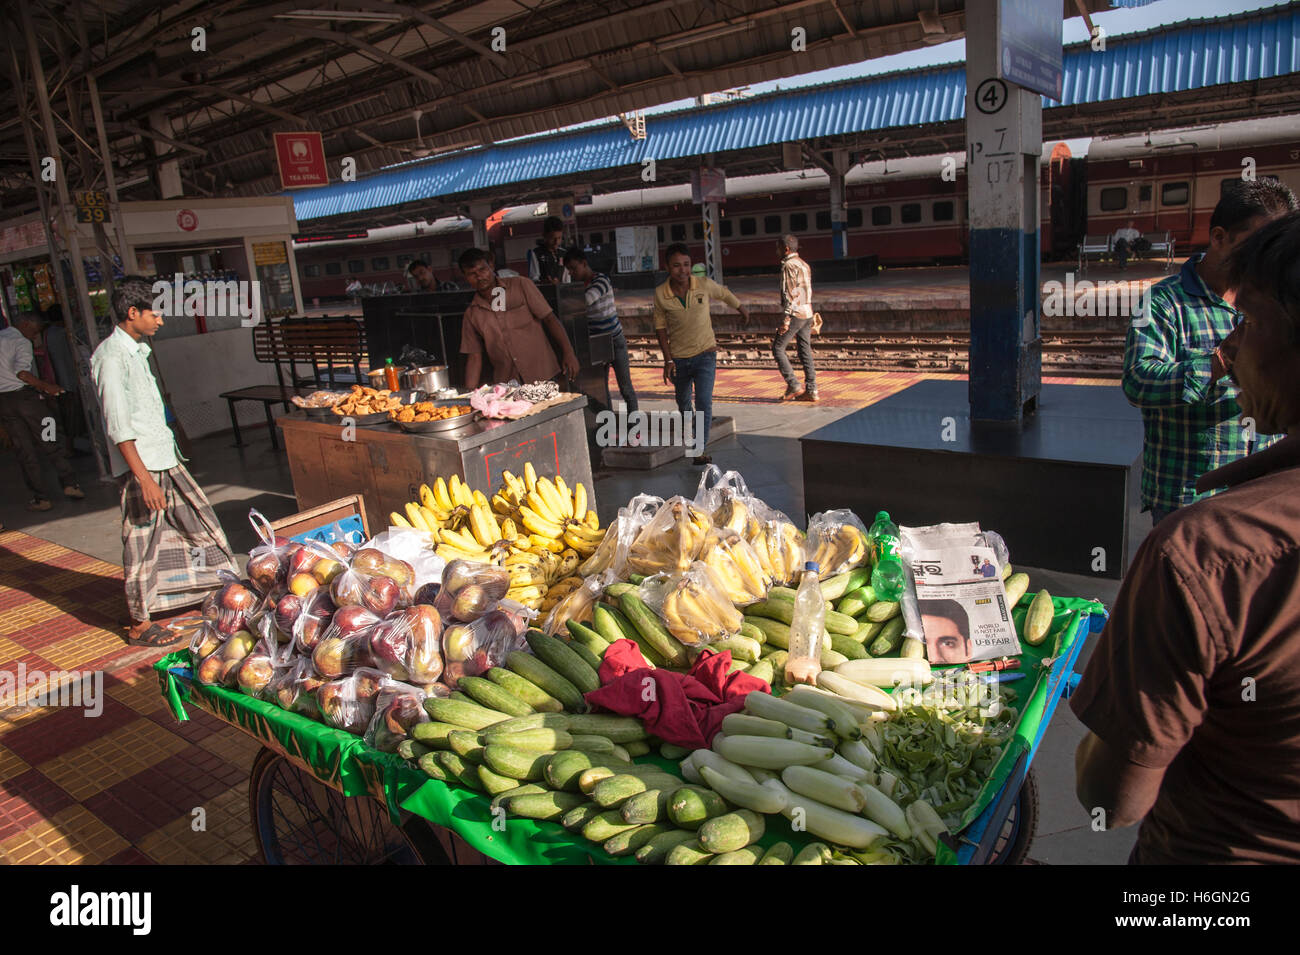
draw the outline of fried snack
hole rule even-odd
[[[353,384],[344,399],[333,406],[334,413],[343,416],[359,416],[385,412],[391,414],[402,407],[400,398],[387,389],[377,390]]]
[[[403,405],[396,409],[389,412],[390,420],[409,423],[445,420],[472,413],[473,409],[469,405],[457,406],[439,406],[431,402],[419,402],[408,405]]]

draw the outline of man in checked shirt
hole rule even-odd
[[[1255,430],[1240,418],[1236,387],[1229,378],[1236,340],[1232,333],[1240,315],[1234,307],[1235,290],[1229,287],[1225,267],[1232,251],[1251,234],[1270,221],[1298,207],[1295,195],[1285,184],[1270,178],[1227,183],[1211,217],[1209,247],[1187,259],[1179,273],[1151,286],[1147,303],[1135,314],[1127,334],[1122,385],[1129,402],[1141,409],[1144,425],[1143,472],[1141,490],[1143,510],[1151,511],[1153,526],[1176,509],[1197,499],[1196,480],[1203,474],[1224,465],[1274,441],[1272,436],[1256,438]]]
[[[781,282],[780,286],[782,313],[781,324],[772,344],[772,351],[787,388],[780,401],[803,401],[814,402],[818,400],[811,342],[813,320],[811,274],[810,266],[798,255],[798,238],[791,234],[784,234],[777,241],[778,253],[781,257]],[[793,337],[797,340],[798,353],[804,374],[804,385],[801,389],[785,351]]]

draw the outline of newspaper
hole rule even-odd
[[[1000,574],[1007,555],[998,535],[982,532],[977,523],[936,525],[922,528],[899,528],[902,550],[910,570],[920,627],[923,631],[927,657],[932,664],[958,664],[1022,653]]]

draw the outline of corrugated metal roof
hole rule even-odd
[[[766,146],[782,142],[957,120],[964,118],[965,64],[959,63],[918,71],[908,71],[785,91],[648,117],[646,140],[633,141],[619,123],[466,151],[441,159],[376,174],[359,181],[292,193],[297,219],[301,221],[534,180],[639,164],[646,159],[664,160]],[[1131,37],[1109,36],[1105,51],[1093,51],[1087,42],[1065,49],[1062,102],[1042,98],[1045,110],[1269,78],[1300,72],[1300,4],[1239,16],[1169,25]]]

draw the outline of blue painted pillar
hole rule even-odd
[[[966,79],[967,183],[970,213],[970,294],[971,316],[969,396],[972,420],[1020,424],[1036,407],[1041,385],[1041,349],[1039,305],[1039,204],[1038,169],[1042,149],[1041,96],[998,78],[997,59],[1000,6],[998,0],[967,0]]]

